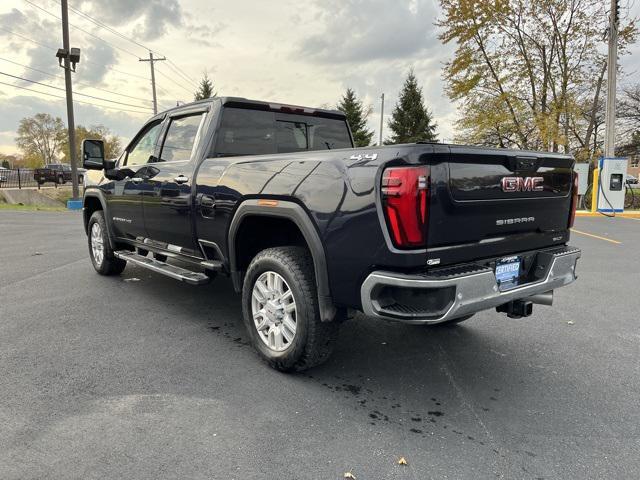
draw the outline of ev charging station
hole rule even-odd
[[[599,163],[599,168],[597,198],[597,211],[607,213],[620,213],[624,211],[625,195],[625,190],[627,166],[627,158],[615,158],[601,157]]]

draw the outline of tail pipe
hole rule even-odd
[[[529,301],[535,304],[550,306],[553,304],[553,290],[550,291],[534,295],[527,298],[525,300]]]

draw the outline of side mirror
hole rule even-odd
[[[83,168],[90,170],[101,170],[105,168],[104,149],[104,142],[101,140],[85,139],[82,144],[82,148]]]

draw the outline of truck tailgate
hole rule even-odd
[[[428,259],[430,264],[449,264],[514,253],[567,242],[574,160],[570,156],[548,153],[498,150],[451,146],[447,162],[443,160],[431,166],[431,202],[429,210],[428,243]]]

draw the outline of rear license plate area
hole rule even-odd
[[[507,257],[496,262],[495,271],[496,280],[499,285],[507,287],[510,285],[516,284],[520,276],[521,268],[521,259],[518,257]]]

